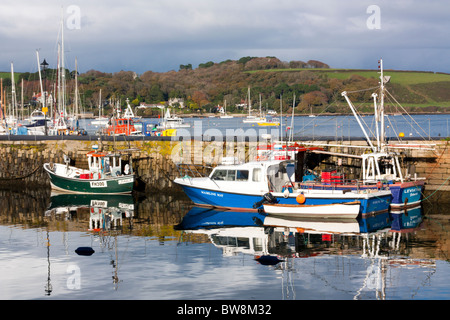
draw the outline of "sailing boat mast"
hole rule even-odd
[[[61,20],[61,53],[60,51],[61,59],[61,97],[62,109],[60,110],[64,113],[62,113],[62,117],[65,117],[67,114],[65,108],[66,104],[65,103],[65,63],[64,54],[65,50],[64,45],[64,15],[62,11]]]
[[[11,90],[12,94],[11,101],[10,120],[15,122],[15,126],[17,126],[17,118],[18,120],[17,111],[17,105],[15,87],[15,80],[14,73],[13,62],[11,62]]]
[[[249,114],[249,118],[251,115],[251,107],[250,92],[250,87],[248,87],[248,104]]]
[[[381,145],[379,146],[381,151],[384,151],[385,137],[385,133],[384,112],[384,101],[385,89],[384,85],[385,81],[383,73],[383,63],[382,59],[379,60],[380,66],[379,64],[380,72],[380,106],[379,110],[380,114],[380,120],[379,118],[380,124],[380,141]]]
[[[77,58],[75,58],[75,105],[73,119],[74,120],[76,121],[76,127],[78,130],[78,113],[79,115],[78,106],[78,89],[77,72],[78,74],[77,67]]]

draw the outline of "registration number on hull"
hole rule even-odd
[[[94,188],[106,188],[107,186],[107,182],[105,181],[91,181],[90,184],[91,187]]]
[[[130,178],[126,179],[120,180],[119,179],[118,184],[122,184],[131,183],[133,182],[133,178]]]

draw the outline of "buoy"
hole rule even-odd
[[[302,204],[304,203],[306,199],[304,195],[303,194],[302,192],[301,194],[299,194],[296,198],[297,203]]]
[[[75,251],[78,255],[89,256],[96,252],[90,247],[78,247]]]
[[[274,256],[266,255],[262,255],[264,256],[257,256],[254,260],[258,261],[260,264],[265,265],[275,265],[280,262],[285,261],[283,260],[278,259],[278,257]]]
[[[399,138],[400,136],[401,138],[405,136],[403,132],[400,132],[399,134]]]

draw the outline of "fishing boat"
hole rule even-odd
[[[263,204],[264,212],[270,215],[292,216],[297,217],[323,217],[346,218],[351,218],[356,219],[359,215],[361,203],[360,201],[354,201],[354,202],[332,203],[334,204],[323,205],[281,204],[277,203],[269,204],[271,203]]]
[[[327,204],[361,201],[360,213],[365,214],[375,212],[388,211],[391,195],[390,191],[380,190],[363,191],[355,190],[330,190],[300,189],[294,181],[295,173],[295,162],[290,160],[268,160],[266,161],[256,161],[240,164],[220,165],[214,168],[209,176],[191,177],[183,166],[179,164],[180,176],[173,181],[183,188],[188,197],[197,205],[201,205],[246,211],[261,209],[265,199],[270,198],[276,199],[281,204],[327,205]],[[300,203],[297,197],[301,195],[303,201]]]
[[[122,167],[122,159],[121,154],[115,153],[105,153],[95,149],[86,154],[88,163],[88,169],[84,169],[72,166],[70,166],[70,158],[65,157],[65,164],[55,163],[44,163],[43,167],[45,171],[49,176],[52,189],[65,192],[74,193],[116,194],[131,193],[133,189],[135,178],[131,165],[127,164]]]
[[[141,132],[135,128],[133,119],[112,117],[109,122],[108,125],[104,131],[107,135],[112,136],[120,136],[139,135]]]
[[[406,170],[401,165],[401,154],[398,150],[415,149],[422,149],[426,148],[433,149],[432,145],[411,146],[402,144],[388,143],[385,134],[384,98],[387,91],[385,86],[390,80],[390,76],[384,76],[383,69],[383,61],[379,60],[380,84],[379,92],[372,94],[374,106],[375,126],[375,141],[371,140],[356,110],[348,96],[347,92],[341,92],[347,102],[367,141],[369,150],[359,155],[340,153],[333,153],[322,150],[315,150],[311,153],[320,153],[338,157],[342,160],[344,158],[353,158],[360,159],[361,163],[361,177],[350,181],[346,181],[345,174],[339,169],[331,171],[332,178],[328,173],[324,173],[309,175],[307,181],[303,180],[300,188],[315,189],[329,189],[374,190],[385,189],[390,191],[392,195],[391,208],[398,208],[413,207],[421,203],[424,189],[426,183],[425,178],[418,177],[407,174]]]

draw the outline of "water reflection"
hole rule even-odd
[[[184,216],[182,222],[175,227],[178,230],[182,230],[186,233],[205,234],[215,246],[222,249],[224,255],[232,255],[239,252],[256,256],[267,255],[276,255],[282,258],[303,257],[321,254],[360,254],[367,255],[364,251],[370,243],[370,239],[384,239],[382,250],[392,252],[399,249],[401,234],[419,229],[423,219],[423,207],[419,206],[407,210],[396,212],[388,212],[357,219],[336,219],[283,217],[267,215],[259,213],[232,211],[222,211],[208,208],[194,207]],[[394,241],[397,247],[388,247]],[[378,247],[377,252],[376,256],[382,248]],[[369,248],[372,253],[374,248]]]
[[[448,268],[448,215],[437,206],[424,208],[418,207],[404,211],[385,213],[354,220],[308,219],[269,216],[257,213],[222,211],[192,206],[190,201],[183,195],[168,194],[111,196],[52,194],[48,191],[0,191],[0,245],[0,267],[7,271],[1,278],[8,293],[2,298],[49,296],[77,298],[91,298],[95,291],[107,299],[111,284],[123,299],[135,299],[137,294],[143,299],[222,299],[380,299],[411,298],[421,287],[428,286],[426,298],[448,299],[448,277],[442,275]],[[92,255],[77,255],[75,249],[92,247]],[[83,287],[77,277],[78,268],[83,268]],[[25,276],[31,271],[40,273],[28,281]],[[34,291],[29,288],[29,283],[40,283],[39,288]],[[9,265],[19,266],[16,274],[11,273]],[[232,274],[232,286],[223,272]],[[437,263],[444,264],[439,275]],[[65,262],[67,270],[60,270]],[[63,247],[57,238],[62,237]]]
[[[176,229],[182,230],[187,233],[199,233],[207,235],[213,245],[222,250],[223,256],[231,256],[239,254],[250,254],[259,263],[273,267],[282,273],[284,298],[295,298],[295,290],[291,279],[292,275],[301,271],[294,259],[329,255],[348,256],[357,255],[368,261],[363,281],[353,298],[358,300],[364,290],[374,291],[377,299],[386,299],[387,276],[390,268],[413,267],[425,268],[428,273],[434,273],[436,265],[433,259],[419,259],[409,258],[401,255],[402,251],[407,251],[407,243],[402,242],[402,236],[420,229],[423,221],[423,208],[419,206],[414,208],[396,212],[388,212],[357,219],[312,219],[273,216],[255,213],[224,211],[195,207],[188,212]]]

